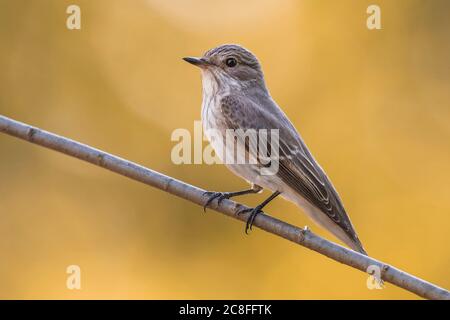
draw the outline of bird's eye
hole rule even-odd
[[[227,58],[225,62],[225,64],[229,67],[235,67],[237,64],[237,60],[234,58]]]

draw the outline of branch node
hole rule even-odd
[[[33,138],[35,134],[38,130],[36,128],[32,127],[30,127],[27,133],[27,137],[29,141],[33,141]]]
[[[304,228],[300,230],[299,234],[298,243],[303,243],[305,239],[306,235],[306,234],[310,232],[310,230],[306,225]]]
[[[105,165],[105,160],[104,162],[105,155],[101,153],[100,152],[97,156],[97,161],[98,165],[104,167]]]
[[[165,191],[169,191],[171,183],[173,182],[173,179],[171,178],[170,177],[164,185],[164,186],[163,190]]]
[[[386,264],[383,264],[381,270],[381,278],[384,278],[384,274],[389,270],[390,266]]]

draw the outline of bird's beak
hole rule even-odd
[[[202,68],[203,67],[205,67],[211,64],[206,60],[206,59],[194,57],[184,57],[183,60],[189,63]]]

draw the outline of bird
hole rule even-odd
[[[256,162],[250,163],[224,162],[228,169],[251,184],[251,188],[234,192],[223,192],[207,191],[204,209],[215,199],[219,205],[222,200],[246,194],[259,193],[264,189],[272,191],[271,195],[258,206],[240,210],[239,214],[249,212],[245,232],[251,230],[255,218],[267,204],[280,195],[298,206],[318,225],[328,231],[352,249],[362,254],[367,255],[345,209],[342,201],[328,176],[312,155],[299,133],[287,116],[272,98],[266,85],[261,65],[256,56],[246,48],[236,44],[224,44],[206,51],[201,57],[184,57],[185,61],[200,68],[202,77],[202,103],[201,120],[205,135],[220,158],[224,153],[216,151],[229,149],[224,138],[218,138],[212,132],[218,132],[225,138],[227,130],[276,130],[278,137],[277,171],[273,174],[261,174],[261,168],[268,167],[266,163],[251,150],[248,141],[241,141],[245,149],[241,152],[256,158]]]

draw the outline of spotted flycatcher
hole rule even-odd
[[[328,177],[312,155],[294,126],[272,98],[265,84],[263,73],[258,59],[249,50],[237,45],[223,45],[207,51],[201,58],[186,57],[184,60],[200,68],[202,73],[203,94],[202,113],[202,122],[205,134],[215,150],[229,150],[228,144],[222,139],[212,135],[211,132],[219,132],[225,138],[227,130],[275,130],[278,134],[278,157],[274,161],[278,161],[277,170],[274,174],[262,174],[260,168],[268,166],[250,148],[248,141],[243,141],[244,150],[236,150],[256,158],[256,163],[225,163],[233,173],[253,184],[251,189],[235,192],[208,192],[209,197],[205,207],[216,198],[219,206],[221,200],[249,193],[258,193],[264,188],[271,190],[273,194],[259,205],[252,209],[247,221],[246,232],[251,228],[253,221],[262,208],[279,195],[293,202],[302,208],[312,220],[330,232],[354,250],[366,254],[339,196]]]

